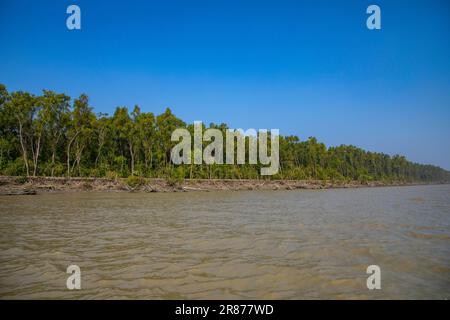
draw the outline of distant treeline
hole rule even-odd
[[[134,107],[131,113],[124,107],[117,107],[113,115],[95,114],[89,104],[88,97],[84,94],[72,101],[67,95],[45,90],[38,96],[22,91],[9,93],[4,85],[0,85],[0,174],[19,176],[63,176],[120,177],[137,176],[175,179],[192,178],[223,179],[227,178],[248,179],[260,178],[260,165],[173,165],[170,160],[171,149],[177,142],[171,142],[171,134],[177,128],[185,127],[193,133],[193,124],[187,124],[173,114],[170,109],[157,116],[150,112],[142,112],[138,106]],[[296,136],[280,136],[280,172],[268,179],[302,179],[353,180],[367,181],[376,180],[396,180],[433,182],[450,180],[450,172],[436,166],[413,163],[398,155],[392,157],[381,153],[368,152],[353,146],[344,145],[329,148],[312,137],[303,142]],[[229,127],[224,124],[209,126],[224,131]]]

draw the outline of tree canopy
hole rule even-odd
[[[259,174],[261,164],[225,165],[173,165],[170,160],[170,152],[175,143],[171,141],[171,133],[177,128],[186,128],[192,132],[193,126],[176,117],[169,108],[159,115],[143,111],[136,105],[131,112],[125,106],[117,107],[113,115],[95,114],[89,103],[89,97],[84,94],[73,100],[67,95],[46,90],[39,96],[22,91],[18,91],[9,93],[4,85],[0,84],[0,175],[39,176],[124,177],[132,175],[147,177],[174,178],[206,178],[231,179],[262,178]],[[401,155],[390,156],[386,154],[366,151],[351,145],[327,147],[312,136],[302,141],[298,136],[280,136],[280,172],[266,179],[297,179],[352,180],[368,181],[375,180],[392,180],[434,182],[446,182],[450,180],[450,172],[436,166],[413,163]],[[226,124],[212,124],[208,127],[221,130],[225,137]]]

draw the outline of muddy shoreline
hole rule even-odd
[[[131,184],[128,179],[88,178],[44,177],[30,177],[26,178],[22,177],[0,176],[0,195],[30,195],[53,192],[71,192],[88,191],[111,192],[187,192],[191,191],[244,190],[284,190],[307,189],[351,188],[372,187],[395,186],[425,185],[429,183],[410,183],[399,181],[390,182],[374,181],[364,183],[357,181],[352,181],[348,182],[342,181],[308,180],[249,180],[245,179],[241,180],[237,179],[198,179],[178,181],[168,181],[164,179],[151,179],[137,178]]]

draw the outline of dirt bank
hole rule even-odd
[[[283,190],[306,189],[348,188],[367,187],[393,186],[416,185],[421,183],[389,182],[373,181],[375,182],[362,183],[357,181],[347,182],[337,182],[318,180],[262,180],[214,179],[210,180],[202,179],[187,180],[174,182],[163,179],[151,179],[137,178],[132,180],[124,179],[88,178],[32,177],[25,178],[21,177],[0,176],[0,195],[16,195],[20,194],[29,195],[50,192],[98,191],[129,192],[174,192],[197,191],[230,190]]]

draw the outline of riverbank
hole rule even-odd
[[[42,193],[55,192],[98,191],[123,192],[175,192],[198,191],[233,190],[284,190],[307,189],[351,188],[372,187],[418,185],[427,183],[410,183],[399,181],[388,182],[382,181],[373,181],[364,183],[357,181],[352,181],[348,182],[342,181],[308,180],[265,180],[261,179],[257,180],[221,179],[197,179],[177,181],[170,181],[163,179],[148,179],[144,178],[126,179],[88,178],[44,177],[22,177],[0,176],[0,195],[30,195]]]

